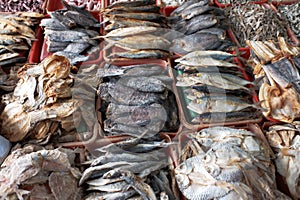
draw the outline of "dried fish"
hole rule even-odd
[[[275,179],[275,169],[270,158],[270,154],[266,145],[257,137],[251,132],[241,129],[237,129],[225,127],[213,127],[202,130],[195,134],[187,134],[191,140],[185,145],[180,159],[180,163],[175,169],[175,176],[180,190],[187,199],[212,199],[216,198],[223,199],[233,198],[250,199],[260,198],[291,199],[277,190]],[[251,172],[251,177],[247,174]]]
[[[289,26],[299,39],[300,37],[300,25],[299,14],[299,10],[300,2],[296,2],[290,5],[286,5],[282,4],[278,7],[278,10],[282,17],[288,22]]]
[[[99,41],[92,39],[98,36],[100,34],[95,30],[95,27],[99,27],[100,25],[90,12],[76,6],[70,5],[63,1],[62,3],[67,9],[56,10],[49,13],[51,18],[43,19],[41,22],[41,26],[44,26],[44,33],[47,40],[46,42],[48,47],[47,48],[48,52],[52,52],[57,55],[61,55],[67,57],[70,61],[72,65],[81,62],[87,61],[90,57],[91,54],[95,54],[94,47],[99,48]]]
[[[274,55],[271,61],[265,54],[261,54],[260,50],[256,49],[265,44],[261,42],[259,43],[253,42],[259,45],[252,45],[250,46],[254,53],[259,56],[256,57],[253,64],[254,71],[256,75],[256,78],[267,76],[260,87],[259,94],[259,100],[264,102],[262,102],[261,106],[266,109],[263,113],[266,116],[285,122],[290,123],[299,116],[299,111],[296,105],[300,104],[299,103],[299,72],[297,68],[297,58],[296,56],[300,53],[299,48],[291,46],[285,42],[284,38],[278,38],[279,41],[278,44],[269,40],[269,46],[274,46],[269,50],[271,55]],[[288,60],[283,56],[289,56],[293,58]],[[281,49],[279,54],[278,49]]]
[[[299,143],[300,139],[299,134],[299,130],[297,126],[298,121],[294,121],[296,122],[292,124],[284,124],[279,126],[273,125],[275,126],[270,126],[268,131],[266,131],[266,135],[270,145],[276,154],[275,163],[278,173],[284,178],[286,182],[292,197],[295,199],[299,198],[300,194],[299,193],[299,185],[297,184],[300,176],[299,171],[299,165],[297,161],[299,157]]]
[[[16,198],[20,199],[29,198],[33,198],[36,194],[43,195],[56,199],[78,199],[81,195],[77,183],[78,179],[81,175],[78,169],[74,167],[74,159],[75,157],[74,152],[68,152],[71,150],[60,149],[48,150],[42,149],[37,151],[32,147],[28,146],[27,148],[19,148],[13,151],[6,159],[2,165],[0,172],[1,181],[0,188],[2,192],[1,195],[4,198]],[[38,190],[39,186],[43,189]],[[46,187],[50,187],[47,190]]]
[[[288,37],[287,33],[286,28],[286,22],[282,21],[279,17],[271,8],[266,8],[262,5],[256,4],[247,3],[249,4],[241,5],[238,4],[233,6],[226,9],[227,15],[233,31],[235,33],[239,43],[243,46],[247,45],[245,44],[246,40],[262,41],[273,40],[277,39],[278,36],[284,37],[287,41]]]

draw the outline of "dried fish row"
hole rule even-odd
[[[122,2],[117,2],[102,10],[103,19],[106,23],[104,29],[106,34],[99,38],[104,38],[104,41],[107,42],[105,49],[107,53],[104,57],[107,62],[122,61],[127,61],[133,59],[146,59],[148,58],[161,59],[169,57],[169,52],[170,42],[165,36],[167,30],[166,27],[165,17],[160,12],[160,7],[157,6],[155,1],[151,0],[146,1]],[[113,47],[120,47],[124,51],[114,51]],[[110,49],[111,53],[107,50]]]
[[[246,46],[246,40],[262,41],[273,40],[277,39],[278,36],[283,37],[288,41],[288,36],[286,28],[287,23],[281,19],[277,13],[271,9],[259,4],[253,4],[249,3],[244,5],[234,5],[230,7],[226,8],[226,14],[231,25],[231,28],[241,46]]]
[[[278,8],[278,10],[282,17],[288,22],[289,26],[299,39],[300,37],[300,14],[299,9],[300,11],[300,2],[295,3],[290,5],[280,5]]]
[[[6,14],[2,13],[0,16],[0,66],[12,66],[17,63],[24,63],[27,59],[26,57],[30,49],[31,44],[36,38],[36,34],[34,30],[38,24],[40,19],[44,15],[35,13],[31,15],[31,14],[22,13],[10,14]]]
[[[171,89],[172,78],[168,77],[160,65],[152,64],[145,64],[120,67],[108,64],[106,64],[104,68],[98,70],[98,76],[103,78],[103,80],[100,84],[98,90],[99,97],[101,98],[101,110],[103,117],[103,122],[104,130],[107,135],[118,135],[127,134],[136,137],[143,135],[144,138],[155,136],[161,131],[172,132],[177,131],[179,124],[178,111],[175,96]]]
[[[299,108],[300,98],[299,77],[300,79],[299,71],[300,65],[299,58],[300,48],[289,45],[282,37],[278,37],[278,42],[272,41],[263,42],[259,41],[247,41],[247,43],[253,52],[251,59],[253,64],[254,72],[256,78],[265,77],[259,88],[259,101],[263,103],[260,105],[264,108],[263,115],[283,122],[290,123],[292,122],[300,116],[300,112]]]
[[[47,51],[55,54],[56,55],[61,55],[67,57],[72,65],[81,62],[89,60],[90,56],[100,50],[100,46],[98,41],[93,39],[94,37],[99,36],[99,32],[97,31],[97,27],[100,27],[100,23],[94,17],[91,13],[83,8],[78,7],[70,5],[63,1],[62,2],[66,9],[57,10],[49,12],[50,18],[46,18],[42,20],[40,26],[44,27],[45,38],[47,41]]]
[[[126,140],[115,143],[112,143],[97,149],[102,154],[89,162],[91,163],[90,167],[85,170],[79,182],[80,185],[87,186],[86,197],[83,199],[128,199],[133,198],[154,200],[159,199],[162,194],[168,199],[179,199],[172,185],[172,180],[169,180],[171,175],[170,173],[168,156],[165,152],[166,148],[174,144],[169,142],[169,143],[158,137],[154,139],[144,139],[140,138],[130,138]]]
[[[80,7],[86,7],[84,8],[90,11],[99,11],[101,8],[101,1],[97,0],[65,0],[65,2],[71,5],[77,6]]]
[[[18,72],[18,76],[19,80],[13,92],[2,96],[2,101],[5,105],[4,109],[0,116],[2,125],[1,134],[2,135],[12,142],[16,142],[21,141],[27,138],[30,138],[36,142],[43,142],[47,143],[51,135],[56,134],[58,129],[68,131],[73,130],[75,126],[72,115],[78,108],[81,104],[79,99],[72,98],[72,93],[71,88],[74,81],[70,72],[72,67],[67,58],[60,56],[53,55],[46,58],[39,64],[25,64]],[[71,117],[71,122],[67,124],[70,120]]]
[[[197,133],[189,133],[187,136],[188,140],[186,144],[180,152],[180,157],[179,164],[175,169],[175,177],[178,184],[179,188],[185,197],[190,200],[207,199],[286,199],[290,199],[289,197],[277,190],[275,178],[275,168],[271,161],[270,153],[267,145],[252,132],[242,129],[237,129],[226,127],[219,127],[215,127],[204,129]]]
[[[16,0],[13,1],[9,0],[2,0],[0,3],[0,11],[3,12],[33,12],[44,13],[46,4],[44,3],[47,1],[41,0],[32,0],[28,1]]]
[[[168,20],[169,25],[173,30],[177,31],[172,42],[172,45],[170,49],[174,52],[181,54],[186,54],[186,53],[198,50],[226,50],[231,49],[231,47],[235,46],[227,36],[226,31],[228,29],[224,11],[214,6],[210,6],[208,0],[201,0],[199,1],[187,1],[185,2],[172,12]]]
[[[219,3],[224,4],[246,4],[250,2],[263,2],[260,0],[218,0]]]
[[[300,157],[300,136],[299,121],[295,121],[291,124],[274,125],[269,127],[265,134],[269,142],[269,143],[276,155],[275,162],[276,168],[278,172],[284,179],[289,189],[289,191],[293,199],[299,199],[300,197],[299,187],[300,171],[300,167],[299,163]]]
[[[20,147],[14,149],[5,160],[0,169],[0,177],[1,181],[0,183],[1,199],[31,199],[43,197],[46,197],[50,199],[81,199],[81,190],[78,186],[78,181],[82,173],[76,168],[74,163],[75,155],[74,151],[62,148],[49,150],[43,148],[39,146],[28,145],[22,148]]]
[[[181,87],[184,95],[189,101],[187,107],[190,111],[193,123],[213,123],[230,122],[251,119],[258,119],[261,113],[259,111],[259,107],[252,102],[252,92],[248,85],[255,85],[255,83],[245,80],[242,75],[237,64],[231,62],[228,60],[235,58],[233,54],[220,51],[194,51],[174,61],[180,63],[174,68],[180,70],[177,78],[176,86]],[[252,115],[248,113],[253,113]]]

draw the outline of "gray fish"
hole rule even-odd
[[[76,42],[76,40],[78,40],[82,38],[88,38],[90,37],[86,34],[82,32],[69,30],[57,30],[45,29],[44,34],[45,32],[45,38],[51,41],[64,42]]]
[[[217,48],[221,45],[221,41],[219,39],[217,35],[205,33],[196,33],[191,35],[185,36],[182,38],[177,39],[173,40],[172,44],[170,48],[172,51],[186,54],[187,52],[191,52],[197,50],[213,50]]]
[[[169,57],[169,53],[165,51],[157,50],[134,50],[132,51],[120,52],[116,52],[109,55],[108,57],[118,57],[134,59],[140,59],[153,58],[158,59],[167,58]]]
[[[112,116],[117,116],[115,117],[122,116],[129,116],[133,118],[139,118],[152,115],[153,116],[158,116],[159,113],[161,113],[161,109],[162,107],[160,104],[154,103],[148,106],[133,106],[123,105],[112,103],[111,102],[108,106],[106,113],[106,116],[109,118],[115,118]]]
[[[204,15],[200,15],[193,18],[185,25],[185,34],[188,35],[192,34],[199,31],[203,29],[209,28],[217,24],[218,22],[218,20],[214,15],[210,14],[206,14]]]
[[[162,94],[158,93],[152,93],[140,92],[134,89],[132,89],[121,84],[113,84],[109,85],[109,93],[115,101],[125,105],[148,105],[154,103],[158,103],[167,98],[168,91],[166,91]]]
[[[140,6],[151,5],[155,5],[156,3],[156,1],[154,0],[139,0],[135,1],[121,2],[115,2],[112,4],[106,7],[107,8],[123,7],[135,7]]]
[[[199,6],[188,9],[188,8],[181,13],[181,17],[186,20],[192,19],[193,18],[199,15],[204,14],[204,13],[213,9],[214,8],[208,5],[204,6]]]
[[[226,30],[216,27],[212,27],[212,28],[203,29],[197,32],[198,33],[207,33],[216,35],[220,38],[218,39],[224,40],[226,37]]]
[[[54,18],[44,18],[46,19],[42,19],[40,23],[40,26],[44,26],[49,28],[53,30],[64,30],[68,29],[68,26],[67,26],[59,21],[58,19]]]
[[[26,62],[27,58],[26,60],[26,57],[16,57],[6,60],[0,61],[0,66],[10,65],[14,63],[22,63]]]
[[[0,164],[2,164],[2,163],[5,159],[9,152],[11,147],[11,144],[7,139],[0,135],[0,145],[1,143],[0,148]]]
[[[153,77],[122,77],[118,82],[119,84],[123,84],[123,85],[134,89],[141,92],[148,92],[163,93],[166,89],[166,85],[161,81]]]
[[[111,17],[118,17],[132,19],[141,20],[145,20],[155,22],[160,22],[166,18],[162,15],[157,13],[145,13],[139,12],[141,13],[135,12],[137,13],[123,13],[117,14],[111,15],[113,14],[107,14],[103,16],[110,18]]]
[[[164,73],[162,67],[157,65],[158,64],[140,64],[142,65],[139,65],[127,66],[123,68],[127,70],[123,76],[152,76]],[[131,68],[127,69],[125,68],[129,67]]]
[[[249,110],[251,111],[245,111],[223,112],[214,112],[204,113],[196,116],[192,118],[192,123],[198,124],[207,123],[214,123],[233,122],[240,121],[257,119],[262,116],[261,112],[255,111],[257,112],[253,111]]]
[[[170,15],[171,16],[176,16],[180,14],[184,9],[191,5],[196,3],[197,2],[199,1],[195,0],[191,0],[189,1],[185,1],[173,11]]]
[[[124,191],[128,186],[128,184],[124,181],[118,181],[120,182],[111,183],[104,185],[90,186],[86,189],[89,190],[96,190],[101,191],[113,193],[111,192],[117,192]]]
[[[104,130],[109,133],[107,134],[109,135],[124,134],[129,135],[134,137],[138,137],[143,134],[143,138],[152,137],[160,132],[164,124],[164,121],[160,120],[153,119],[145,126],[130,126],[126,124],[116,123],[113,121],[106,119],[104,122]]]
[[[88,196],[83,199],[88,200],[97,200],[101,199],[110,200],[119,200],[128,199],[138,193],[134,190],[133,189],[129,190],[120,192],[107,193],[99,194],[98,193],[94,195],[89,194]]]
[[[117,6],[110,9],[105,9],[103,13],[106,14],[111,14],[123,12],[142,12],[147,13],[145,12],[155,13],[159,13],[160,9],[160,7],[155,5],[144,5],[140,6],[136,6],[130,7],[121,6],[117,7]]]
[[[75,54],[79,54],[86,50],[90,45],[86,43],[80,43],[72,42],[70,43],[69,43],[67,47],[64,49],[62,50],[65,52],[71,52]]]
[[[83,62],[88,60],[89,58],[89,56],[80,55],[68,52],[63,51],[59,51],[54,53],[55,55],[59,55],[64,56],[69,59],[71,65],[73,65],[79,62]]]
[[[57,11],[49,12],[50,17],[59,21],[60,23],[69,28],[75,27],[76,26],[76,22],[75,21],[64,16],[62,12],[59,10],[55,10]]]
[[[76,24],[81,26],[84,27],[99,27],[100,25],[100,24],[95,22],[95,18],[94,21],[91,17],[94,17],[91,15],[92,16],[87,16],[76,11],[69,11],[71,10],[64,12],[64,16],[70,19],[76,23]]]
[[[196,7],[198,8],[203,7],[209,4],[209,0],[201,0],[199,1],[199,0],[190,5],[185,8],[183,12],[179,13],[181,14],[185,12],[184,11],[190,10],[195,8]]]

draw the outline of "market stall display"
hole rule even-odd
[[[299,200],[299,109],[300,95],[299,82],[300,56],[298,18],[299,1],[281,1],[189,0],[184,1],[154,0],[115,1],[103,0],[66,0],[26,1],[5,1],[9,6],[0,15],[0,147],[0,199],[37,199],[42,196],[48,199],[107,199],[183,200],[260,199]],[[22,4],[26,11],[16,12]]]

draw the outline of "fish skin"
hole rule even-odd
[[[161,81],[153,77],[123,77],[117,82],[127,87],[129,87],[141,92],[146,92],[163,93],[166,89],[166,85]]]
[[[167,58],[171,55],[168,52],[159,50],[131,50],[133,51],[119,52],[113,53],[108,56],[109,57],[117,57],[135,59],[142,59],[151,58],[158,59]]]
[[[128,185],[125,181],[118,181],[120,182],[111,183],[104,185],[90,186],[86,189],[89,190],[96,190],[106,192],[119,192],[125,190]]]
[[[161,37],[147,34],[143,35],[139,35],[127,37],[117,41],[114,41],[107,38],[104,38],[112,45],[116,45],[122,48],[132,50],[152,49],[167,50],[169,49],[170,43],[169,41]]]
[[[122,104],[129,105],[148,105],[154,103],[159,103],[167,98],[168,92],[169,91],[165,91],[163,94],[157,93],[150,93],[140,92],[138,91],[122,85],[123,84],[117,84],[113,85],[109,85],[109,93],[112,97],[113,99]]]
[[[210,14],[206,14],[204,15],[200,15],[193,18],[189,21],[186,23],[185,28],[186,31],[185,32],[186,35],[189,35],[199,31],[203,29],[206,29],[211,27],[217,24],[218,22],[218,20],[214,15]]]
[[[114,16],[112,19],[110,19],[111,24],[105,26],[104,30],[107,32],[109,32],[118,28],[132,27],[139,26],[145,26],[160,27],[164,27],[163,24],[157,23],[156,22],[152,22],[144,20],[138,20],[134,19],[122,18]]]
[[[136,0],[138,1],[122,2],[116,2],[106,7],[107,8],[123,7],[135,7],[139,6],[154,5],[156,4],[156,1],[154,0]]]
[[[116,123],[115,122],[108,119],[107,118],[104,122],[104,130],[109,133],[106,135],[115,135],[124,134],[129,135],[134,137],[138,137],[142,135],[143,135],[143,138],[152,137],[158,134],[161,130],[164,124],[164,121],[158,120],[151,120],[150,123],[147,124],[147,126],[130,126],[126,124]]]
[[[75,41],[84,38],[88,38],[90,37],[86,34],[82,32],[69,30],[57,30],[45,29],[44,34],[45,32],[45,38],[46,38],[51,41],[64,42],[77,42]]]
[[[156,64],[142,64],[140,65],[134,65],[130,68],[126,70],[124,75],[122,76],[152,76],[156,75],[163,74],[163,70],[161,66],[159,66]],[[125,68],[126,69],[128,66]]]
[[[205,85],[200,84],[198,85],[192,85],[191,88],[203,93],[208,94],[212,93],[227,94],[231,94],[240,95],[239,93],[243,94],[248,92],[249,91],[239,90],[230,90],[222,88],[220,88],[209,85],[203,84]]]
[[[26,60],[26,57],[15,57],[13,58],[12,58],[8,60],[0,61],[0,65],[2,66],[9,65],[15,63],[22,63],[24,62],[25,64]]]
[[[191,5],[196,3],[198,1],[196,0],[191,0],[189,1],[185,1],[173,11],[170,15],[172,18],[172,16],[176,16],[180,14],[184,9]]]
[[[40,23],[40,26],[44,26],[54,30],[64,30],[68,29],[68,26],[67,26],[59,21],[58,19],[54,18],[44,18],[46,19],[42,19]]]
[[[184,10],[181,14],[181,17],[186,20],[189,20],[197,16],[202,15],[208,11],[212,10],[213,8],[211,6],[207,5],[205,6],[199,6]]]
[[[192,119],[192,123],[200,124],[203,123],[213,123],[228,122],[232,122],[248,120],[257,119],[262,116],[260,112],[251,111],[249,112],[247,111],[245,112],[241,110],[242,111],[228,112],[218,112],[210,113],[212,112],[206,113],[204,113],[196,116]]]
[[[69,10],[65,12],[64,13],[63,15],[68,18],[75,22],[76,24],[81,26],[84,27],[98,27],[99,25],[99,23],[96,23],[94,18],[94,21],[89,15],[89,17],[76,11],[71,11]]]
[[[182,64],[187,65],[206,67],[212,66],[215,67],[215,66],[222,67],[234,67],[238,68],[239,67],[237,64],[217,59],[212,58],[214,57],[203,56],[187,57],[184,56],[180,58],[175,60],[175,62],[178,62]]]
[[[12,45],[18,43],[22,43],[22,38],[20,36],[16,35],[5,35],[1,34],[0,37],[0,45]]]
[[[256,108],[256,105],[248,103],[238,98],[227,97],[221,96],[212,96],[208,97],[202,97],[198,99],[193,100],[189,103],[188,108],[193,111],[199,114],[201,114],[211,112],[232,112],[241,110],[249,107],[253,107]]]
[[[128,27],[116,29],[112,31],[111,31],[105,35],[99,37],[122,37],[134,35],[140,34],[153,32],[157,31],[157,27],[147,26],[136,26],[132,27]]]
[[[170,49],[175,52],[182,53],[186,54],[186,53],[198,50],[213,50],[217,48],[221,45],[221,41],[219,39],[217,35],[205,33],[196,33],[194,34],[185,36],[182,38],[180,38],[173,40]]]
[[[5,54],[1,54],[0,57],[0,62],[6,60],[14,58],[20,55],[18,54],[20,53],[3,53]]]
[[[221,28],[215,27],[210,27],[212,28],[203,29],[197,32],[198,33],[208,33],[212,34],[217,35],[219,39],[224,40],[226,37],[226,30],[225,30]]]
[[[118,104],[111,102],[108,106],[106,113],[107,118],[111,118],[113,119],[118,117],[119,116],[130,116],[134,115],[134,118],[140,118],[139,116],[149,115],[150,113],[155,116],[156,114],[154,113],[160,113],[161,107],[161,105],[156,103],[154,103],[148,106],[131,106]]]
[[[60,55],[65,57],[69,59],[71,65],[73,65],[79,62],[83,62],[88,60],[89,58],[89,56],[80,55],[68,52],[62,51],[57,51],[59,52],[55,52],[54,55]]]
[[[51,12],[49,12],[50,17],[56,19],[62,24],[70,29],[71,28],[75,27],[76,26],[76,22],[75,21],[65,17],[64,15],[63,17],[63,13],[59,10]]]
[[[163,15],[156,13],[139,13],[135,12],[137,13],[123,13],[117,14],[111,15],[113,14],[107,14],[103,16],[106,17],[110,18],[114,16],[117,17],[133,19],[140,20],[145,20],[155,22],[162,22],[160,21],[165,20],[165,17]]]
[[[182,57],[175,60],[176,62],[180,62],[182,60],[187,60],[195,58],[206,57],[211,57],[215,59],[221,60],[225,60],[233,57],[236,55],[233,55],[233,54],[221,51],[215,51],[209,50],[205,51],[197,50],[199,51],[194,51]]]
[[[90,45],[90,44],[85,43],[80,43],[72,42],[70,43],[69,43],[67,47],[62,50],[65,52],[70,52],[75,54],[79,54],[86,50]]]
[[[160,7],[155,5],[144,5],[140,6],[128,7],[123,6],[115,7],[110,9],[106,9],[102,12],[105,14],[112,14],[120,12],[142,12],[147,13],[145,12],[155,13],[159,13],[160,9]]]

